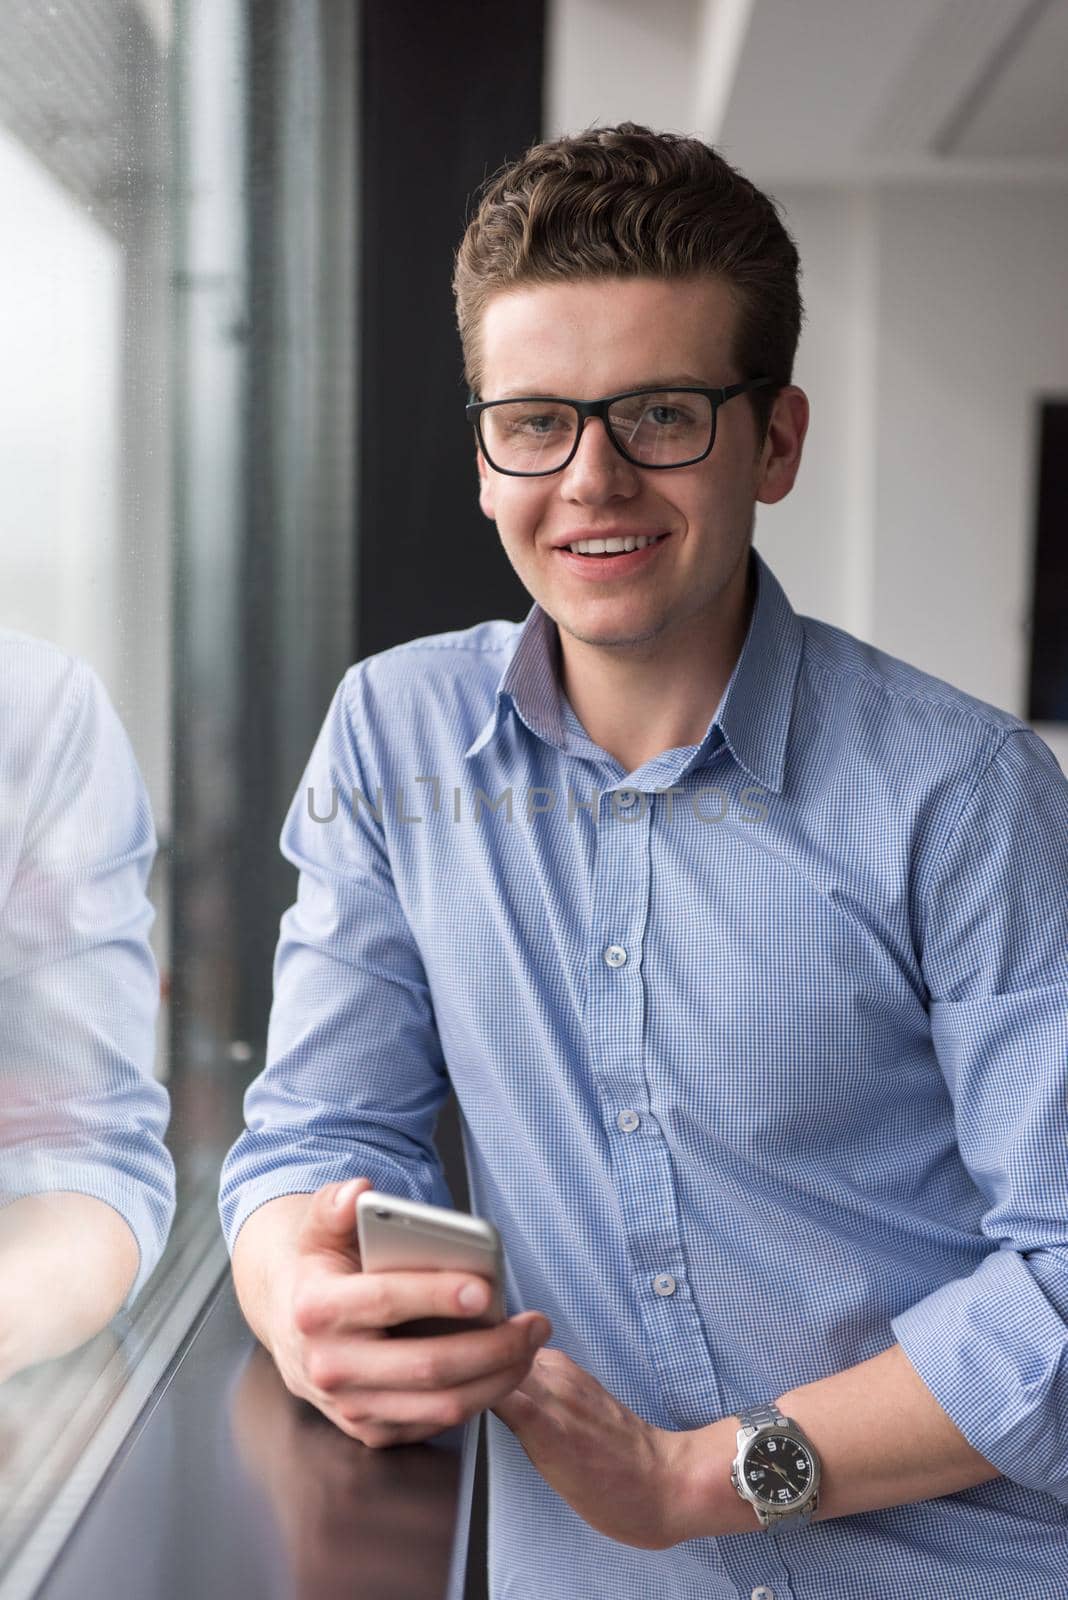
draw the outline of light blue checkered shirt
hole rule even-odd
[[[705,738],[627,771],[588,738],[559,689],[557,627],[535,603],[522,625],[500,620],[417,640],[360,661],[341,683],[284,826],[282,850],[300,870],[298,899],[282,920],[266,1068],[246,1095],[247,1128],[225,1160],[219,1205],[230,1248],[247,1215],[270,1198],[364,1173],[381,1189],[451,1205],[432,1141],[436,1112],[451,1082],[461,1108],[473,1210],[495,1221],[506,1247],[508,1312],[537,1308],[552,1318],[552,1341],[651,1424],[691,1429],[863,1361],[898,1341],[962,1434],[1005,1475],[958,1494],[785,1531],[696,1539],[662,1552],[639,1551],[594,1532],[544,1483],[509,1430],[488,1413],[492,1600],[705,1600],[769,1589],[778,1600],[1066,1600],[1068,1588],[1068,787],[1049,748],[1021,721],[791,608],[772,572],[754,551],[758,590],[745,645]]]
[[[170,1114],[167,1090],[152,1076],[160,982],[147,935],[155,913],[144,892],[157,844],[148,797],[125,732],[99,678],[86,664],[52,644],[0,629],[0,1206],[26,1194],[70,1189],[103,1200],[123,1216],[137,1240],[141,1260],[124,1307],[129,1307],[162,1254],[175,1208],[175,1166],[162,1140]]]

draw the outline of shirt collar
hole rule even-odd
[[[787,737],[803,643],[803,626],[772,571],[753,547],[748,555],[757,590],[745,642],[705,736],[671,777],[673,781],[705,762],[722,741],[740,764],[759,784],[777,793],[782,791]],[[463,758],[473,757],[498,735],[512,711],[532,733],[562,751],[568,746],[559,685],[559,642],[556,624],[535,601],[521,626],[514,652],[497,685],[493,710]]]

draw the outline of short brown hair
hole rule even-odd
[[[790,382],[803,313],[797,249],[782,223],[777,205],[699,139],[652,130],[629,122],[540,143],[488,179],[456,254],[453,285],[467,384],[479,394],[482,380],[480,333],[484,307],[494,294],[513,286],[586,278],[646,276],[677,278],[714,274],[729,286],[738,308],[733,354],[742,377],[770,376],[775,383],[749,395],[763,440],[777,389]]]

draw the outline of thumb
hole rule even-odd
[[[359,1194],[373,1187],[372,1179],[365,1177],[326,1185],[314,1194],[301,1222],[297,1237],[297,1249],[302,1254],[326,1251],[332,1253],[340,1251],[350,1257],[359,1265],[359,1250],[355,1225],[355,1200]]]

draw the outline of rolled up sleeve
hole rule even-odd
[[[432,1139],[437,1113],[450,1087],[421,956],[395,889],[380,821],[373,814],[377,786],[369,787],[348,699],[356,666],[338,688],[282,828],[281,852],[299,871],[296,901],[282,917],[274,968],[274,991],[264,1069],[245,1092],[246,1127],[224,1160],[219,1193],[220,1218],[230,1251],[245,1220],[261,1204],[285,1194],[316,1191],[326,1183],[367,1175],[377,1189],[445,1206],[453,1204]]]
[[[946,1282],[892,1319],[893,1332],[915,1369],[967,1440],[1005,1476],[1068,1503],[1068,786],[1049,748],[1028,730],[1007,733],[965,801],[926,891],[922,962],[928,988],[932,1040],[953,1102],[960,1155],[987,1204],[981,1224],[991,1250],[972,1274]]]

